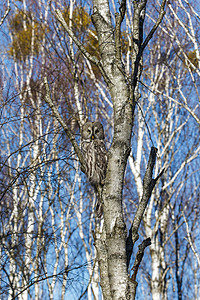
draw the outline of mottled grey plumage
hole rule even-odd
[[[81,145],[82,151],[84,155],[86,163],[86,174],[88,178],[92,185],[96,186],[100,184],[101,186],[102,184],[103,186],[106,173],[107,161],[107,153],[104,140],[104,130],[102,125],[100,122],[96,121],[97,122],[89,122],[85,123],[82,129],[82,141]]]

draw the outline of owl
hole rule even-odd
[[[106,174],[107,162],[107,153],[104,140],[104,130],[102,125],[100,122],[96,121],[97,122],[88,122],[83,125],[82,132],[82,137],[81,148],[84,155],[85,160],[86,164],[86,174],[91,184],[96,187],[98,184],[103,185]]]

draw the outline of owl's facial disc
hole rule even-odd
[[[87,130],[87,134],[88,138],[91,138],[92,132],[91,128],[88,128]]]
[[[94,129],[93,134],[94,138],[98,138],[99,130],[97,127],[94,127]]]

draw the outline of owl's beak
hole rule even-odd
[[[94,135],[92,135],[92,141],[94,139]]]

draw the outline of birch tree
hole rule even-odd
[[[1,292],[5,299],[53,298],[96,299],[133,299],[137,298],[152,299],[182,298],[187,297],[199,299],[199,280],[198,267],[200,250],[198,246],[199,211],[198,206],[199,192],[198,158],[199,153],[198,116],[199,102],[198,47],[199,43],[197,31],[199,19],[198,11],[192,1],[178,1],[172,3],[144,1],[124,1],[120,2],[95,0],[89,4],[76,1],[25,1],[17,1],[0,28],[4,30],[1,42],[6,48],[1,46],[1,142],[1,235]],[[80,147],[80,132],[84,122],[98,120],[103,122],[108,152],[108,165],[104,187],[99,186],[96,193],[84,174],[85,162]],[[99,220],[95,215],[96,197],[102,198],[103,216]],[[190,277],[186,271],[190,269]]]
[[[196,111],[199,107],[197,86],[199,81],[198,71],[195,66],[191,69],[191,60],[197,67],[198,59],[191,58],[195,44],[199,44],[196,38],[192,39],[194,43],[189,42],[194,35],[194,28],[198,18],[197,13],[191,14],[191,10],[195,11],[195,7],[185,1],[179,1],[175,4],[169,5],[164,22],[149,46],[149,59],[143,63],[150,66],[145,71],[145,77],[150,81],[147,87],[144,77],[143,82],[144,101],[140,102],[144,117],[148,118],[149,112],[152,108],[151,121],[149,118],[147,130],[140,110],[138,114],[137,150],[135,155],[130,156],[129,161],[136,183],[138,197],[142,192],[142,180],[141,175],[143,166],[141,158],[144,145],[150,148],[146,143],[145,132],[150,128],[150,135],[158,148],[157,168],[165,167],[166,171],[160,182],[161,186],[156,186],[144,216],[144,229],[146,234],[151,237],[152,242],[150,254],[151,258],[151,280],[146,279],[149,284],[153,299],[167,299],[170,286],[172,284],[179,300],[191,292],[190,297],[198,297],[193,295],[191,290],[196,290],[196,273],[191,281],[185,273],[187,262],[190,266],[191,245],[188,244],[186,236],[187,223],[182,216],[186,210],[188,215],[193,216],[191,230],[195,232],[199,226],[198,222],[194,225],[196,218],[196,205],[199,195],[197,191],[199,190],[198,177],[199,168],[194,168],[198,161],[199,145],[198,125],[199,121]],[[184,288],[184,282],[190,280],[190,286],[189,290]],[[187,32],[184,24],[189,24]],[[192,128],[194,135],[189,134]],[[172,276],[174,283],[170,280]],[[191,145],[188,147],[188,140]],[[179,176],[179,180],[174,179]],[[171,257],[175,258],[171,262]]]
[[[145,209],[154,187],[160,175],[153,179],[153,169],[155,164],[157,149],[152,147],[148,163],[143,182],[143,193],[132,224],[128,236],[122,208],[123,181],[128,157],[130,153],[131,145],[131,138],[133,123],[133,116],[136,103],[140,99],[138,84],[142,71],[142,55],[144,50],[160,23],[164,15],[165,0],[160,7],[160,12],[156,24],[149,33],[144,41],[143,38],[143,28],[147,1],[134,2],[133,29],[132,70],[131,74],[127,75],[124,70],[122,60],[120,36],[121,36],[121,25],[125,15],[126,9],[126,2],[122,2],[119,8],[119,12],[115,14],[115,26],[112,25],[111,13],[109,3],[104,1],[94,1],[93,8],[92,21],[95,27],[97,34],[101,59],[99,60],[89,54],[70,28],[65,21],[60,10],[56,10],[57,18],[72,39],[86,57],[90,61],[98,66],[106,83],[111,96],[113,107],[114,130],[112,143],[108,153],[108,163],[105,184],[102,190],[98,187],[99,196],[101,195],[103,207],[104,221],[102,232],[97,228],[95,234],[95,245],[97,252],[97,257],[99,264],[102,291],[105,299],[130,299],[135,298],[137,284],[134,277],[130,278],[128,274],[128,268],[133,247],[138,237],[138,231]],[[56,118],[60,122],[73,145],[78,156],[83,170],[85,169],[84,158],[70,130],[64,123],[51,99],[47,81],[45,78],[46,93],[47,91],[46,100]],[[143,255],[145,247],[149,245],[150,241],[146,240],[141,246],[140,255]],[[134,269],[137,270],[139,263],[138,261]]]
[[[63,141],[62,132],[56,120],[51,117],[51,113],[44,102],[43,81],[44,71],[48,70],[47,65],[51,63],[58,68],[63,68],[63,74],[72,71],[72,76],[67,87],[62,77],[62,72],[55,83],[51,85],[52,95],[56,99],[61,98],[56,104],[62,107],[65,114],[65,119],[72,130],[77,131],[77,118],[81,118],[79,91],[75,61],[72,44],[70,48],[70,52],[67,56],[68,62],[72,62],[72,70],[70,64],[65,63],[60,65],[53,55],[46,57],[46,52],[52,45],[44,34],[47,29],[48,11],[48,5],[43,12],[41,2],[38,9],[37,3],[32,3],[34,10],[29,10],[29,2],[25,1],[12,11],[11,18],[8,18],[8,25],[10,36],[10,42],[7,49],[2,48],[1,85],[2,128],[1,175],[3,179],[1,185],[1,209],[2,213],[1,224],[1,252],[3,258],[1,264],[1,293],[8,299],[28,299],[31,295],[38,299],[43,295],[51,300],[56,293],[62,300],[66,295],[67,288],[75,275],[69,275],[80,270],[81,274],[89,274],[89,284],[82,283],[90,299],[95,294],[99,293],[98,282],[90,279],[97,277],[97,264],[95,263],[92,239],[93,218],[88,218],[88,215],[95,213],[84,204],[84,196],[80,189],[81,183],[80,170],[74,157],[73,150],[67,141]],[[7,66],[6,59],[8,53],[14,60]],[[49,35],[59,39],[58,35],[48,28]],[[54,73],[49,73],[53,81],[57,75],[57,68]],[[52,48],[59,52],[64,52],[61,46]],[[75,295],[83,293],[81,284]],[[62,282],[59,294],[57,290],[58,282]],[[94,208],[94,200],[90,194],[90,202]],[[72,78],[76,78],[75,84],[71,89]],[[62,106],[65,99],[67,104],[67,110]],[[90,243],[86,243],[89,231],[90,233]],[[8,78],[12,78],[10,90]],[[68,251],[73,247],[77,251]],[[88,231],[84,228],[87,222]],[[85,255],[82,262],[79,262],[85,253]],[[41,19],[43,24],[38,25]],[[72,96],[68,96],[69,90]],[[76,262],[78,252],[78,262]]]

